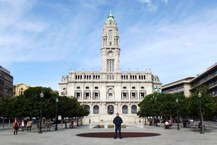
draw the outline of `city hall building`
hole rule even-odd
[[[118,27],[113,15],[110,13],[104,25],[102,36],[101,61],[101,71],[71,71],[68,75],[64,75],[59,83],[61,96],[75,97],[80,103],[84,105],[88,108],[90,112],[89,116],[83,118],[83,124],[94,124],[101,125],[105,127],[111,125],[114,117],[118,111],[123,120],[123,124],[127,125],[138,124],[144,121],[136,115],[139,109],[138,104],[142,101],[145,96],[154,92],[155,91],[160,91],[161,83],[158,76],[154,75],[149,71],[128,71],[124,72],[120,70],[120,54],[121,50],[119,46],[119,42]]]

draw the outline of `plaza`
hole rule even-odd
[[[200,134],[200,132],[191,128],[182,128],[182,126],[180,130],[177,130],[177,126],[175,124],[169,129],[164,129],[164,127],[148,126],[144,126],[144,128],[140,128],[132,127],[122,129],[122,132],[147,132],[158,133],[162,135],[150,137],[133,137],[120,139],[106,138],[98,138],[80,137],[75,135],[82,133],[95,132],[112,132],[115,130],[111,128],[107,129],[90,129],[89,126],[81,126],[76,128],[70,129],[61,129],[60,125],[58,131],[53,130],[44,132],[42,134],[38,134],[36,130],[33,129],[31,133],[26,131],[22,132],[22,131],[18,132],[18,135],[13,135],[13,129],[8,129],[2,130],[2,127],[0,130],[0,138],[1,136],[0,143],[2,145],[98,145],[96,144],[105,145],[109,145],[113,144],[117,145],[121,144],[128,145],[157,145],[155,144],[164,145],[216,145],[217,128],[216,127],[217,123],[212,121],[212,127],[206,130],[205,134]]]

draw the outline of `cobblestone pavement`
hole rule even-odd
[[[147,126],[143,128],[123,128],[121,132],[147,132],[160,133],[160,136],[149,137],[127,138],[120,139],[106,138],[89,138],[76,136],[76,134],[82,133],[95,132],[110,132],[114,129],[90,129],[86,126],[72,129],[60,129],[57,131],[48,131],[41,133],[43,134],[38,134],[36,130],[33,129],[32,133],[25,131],[19,131],[17,135],[13,135],[13,130],[11,129],[0,130],[0,145],[98,145],[96,144],[103,145],[120,145],[118,144],[125,145],[216,145],[217,141],[216,137],[217,137],[217,128],[210,128],[206,130],[205,134],[200,134],[200,132],[191,128],[182,128],[179,130],[176,129],[176,126],[174,126],[170,129],[164,129],[163,127]]]

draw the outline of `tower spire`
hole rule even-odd
[[[112,16],[112,11],[110,10],[109,16]]]
[[[120,49],[118,43],[119,36],[118,35],[118,29],[116,21],[115,23],[114,15],[113,17],[111,10],[109,14],[107,17],[107,19],[104,25],[103,31],[102,38],[103,45],[101,50],[102,56],[102,71],[105,72],[113,73],[114,72],[119,72],[119,63]]]

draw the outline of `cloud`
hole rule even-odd
[[[101,41],[100,37],[101,33],[101,29],[103,22],[101,18],[99,22],[99,11],[98,7],[107,4],[107,1],[97,1],[97,3],[92,3],[92,1],[82,1],[75,4],[66,5],[66,3],[54,3],[52,4],[48,2],[22,0],[18,2],[1,0],[0,2],[4,7],[4,9],[0,9],[0,30],[0,47],[1,51],[0,56],[0,63],[15,62],[30,62],[62,60],[70,60],[80,58],[80,54],[83,53],[90,56],[94,56],[93,49],[100,53]],[[36,9],[40,7],[40,10]]]
[[[130,0],[126,2],[119,1],[114,4],[105,0],[92,3],[92,0],[66,3],[66,1],[50,3],[50,1],[8,0],[0,0],[0,61],[1,65],[8,63],[26,62],[30,63],[37,62],[42,62],[43,65],[46,62],[61,62],[58,71],[70,68],[90,70],[99,70],[101,63],[100,49],[102,40],[101,37],[103,25],[107,15],[111,9],[118,23],[120,38],[121,57],[120,60],[122,70],[129,68],[132,70],[145,70],[151,68],[155,74],[159,75],[164,83],[172,78],[184,76],[192,76],[195,72],[198,73],[199,69],[203,69],[216,61],[216,45],[217,39],[214,34],[217,34],[217,10],[211,7],[207,7],[195,5],[194,1],[187,3],[181,2],[173,4],[168,0],[138,0],[136,4]]]
[[[166,4],[168,4],[169,0],[138,0],[139,3],[146,5],[148,11],[151,12],[156,12],[161,4],[160,2],[162,2]]]
[[[149,12],[153,12],[157,11],[158,8],[156,4],[155,6],[152,1],[153,0],[138,0],[139,2],[146,5],[148,9]]]
[[[47,27],[47,24],[41,21],[35,19],[30,16],[29,17],[29,13],[33,7],[37,4],[37,1],[33,0],[21,0],[17,1],[11,0],[0,0],[0,34],[0,47],[1,51],[0,56],[0,63],[8,63],[12,62],[30,60],[32,59],[31,52],[35,50],[38,51],[38,48],[33,47],[39,42],[35,42],[35,37],[41,32],[45,31]],[[35,56],[34,53],[33,56]]]
[[[135,70],[138,68],[141,70],[152,68],[157,75],[161,78],[163,83],[169,82],[173,78],[182,78],[190,76],[194,76],[202,70],[217,61],[215,54],[217,53],[216,45],[217,39],[214,34],[217,34],[217,10],[205,9],[199,13],[190,15],[184,19],[177,21],[168,22],[162,21],[158,21],[158,23],[146,23],[145,26],[143,22],[135,22],[134,25],[125,29],[126,33],[122,36],[119,37],[122,38],[122,48],[121,65],[123,69],[131,68]],[[123,41],[123,36],[125,39]],[[133,38],[129,36],[133,36]]]

